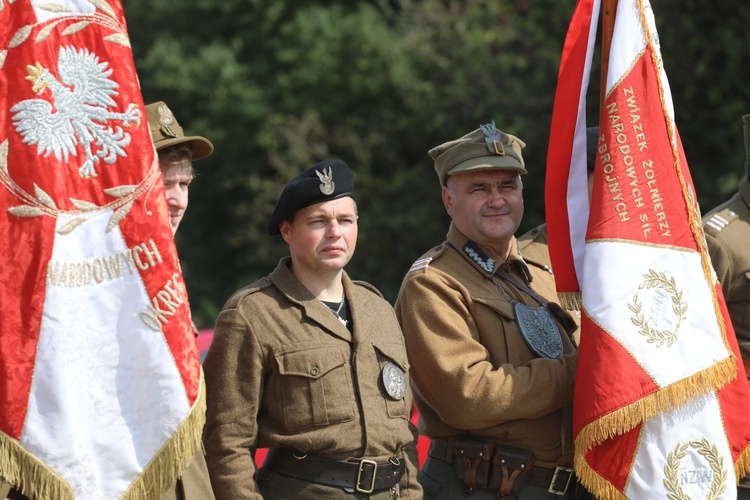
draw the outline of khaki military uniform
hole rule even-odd
[[[162,496],[162,500],[211,500],[215,498],[212,490],[203,448],[201,447],[174,486],[168,489]]]
[[[270,498],[368,498],[364,495],[347,493],[341,488],[297,481],[262,469],[258,476],[252,457],[255,449],[283,447],[332,459],[364,458],[386,462],[391,456],[407,464],[399,485],[401,499],[416,499],[422,496],[416,476],[416,430],[409,422],[412,400],[410,391],[399,401],[388,396],[381,380],[381,370],[389,361],[408,371],[404,340],[391,307],[371,285],[352,281],[344,274],[344,287],[353,323],[353,334],[297,280],[289,268],[291,260],[285,257],[269,276],[237,292],[227,303],[217,319],[214,340],[204,363],[207,386],[208,407],[205,439],[209,472],[217,498],[235,500],[261,497],[264,493]],[[387,490],[370,498],[391,498],[393,492]]]
[[[415,401],[420,414],[419,431],[434,440],[468,434],[533,451],[537,459],[537,466],[553,468],[564,462],[569,465],[572,458],[572,430],[570,416],[578,354],[570,337],[576,327],[571,317],[556,304],[551,305],[562,338],[564,353],[559,359],[538,358],[527,346],[514,319],[513,305],[493,282],[492,277],[514,300],[535,308],[540,304],[526,292],[503,278],[497,271],[505,269],[517,280],[530,285],[537,294],[549,300],[556,296],[553,277],[542,265],[526,262],[518,255],[515,237],[507,262],[495,255],[473,258],[462,250],[468,239],[451,223],[447,241],[427,253],[415,263],[403,282],[396,307],[408,350]],[[442,478],[421,478],[427,496],[431,496],[429,482],[440,483]],[[487,262],[490,258],[494,264],[494,273],[489,275]]]
[[[710,211],[703,219],[703,226],[709,253],[718,279],[721,284],[727,307],[737,338],[743,359],[750,360],[750,252],[748,248],[750,244],[750,182],[746,176],[740,183],[739,190],[730,200]]]
[[[530,261],[552,274],[552,268],[549,253],[547,231],[546,224],[542,224],[517,238],[517,246],[519,255],[525,260]]]

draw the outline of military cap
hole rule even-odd
[[[200,136],[185,136],[182,128],[172,112],[164,102],[159,101],[145,106],[150,130],[153,142],[157,151],[167,147],[185,143],[189,143],[192,153],[193,159],[197,160],[208,157],[213,151],[213,144],[207,139]]]
[[[296,212],[303,208],[314,204],[332,200],[347,196],[353,196],[354,188],[352,172],[345,162],[338,160],[325,160],[311,167],[293,179],[286,185],[279,198],[268,225],[268,232],[272,235],[280,234],[280,224],[285,220],[292,218]]]
[[[487,169],[508,169],[515,170],[523,174],[527,173],[521,151],[525,147],[525,143],[515,136],[497,130],[494,121],[490,124],[486,124],[456,140],[450,141],[431,149],[428,153],[435,161],[435,169],[440,179],[441,184],[445,185],[447,176],[474,170]]]
[[[590,173],[594,171],[596,155],[598,147],[599,133],[599,129],[598,125],[593,127],[588,127],[586,130],[587,152],[587,171]]]

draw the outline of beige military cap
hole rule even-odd
[[[519,171],[522,175],[527,173],[521,151],[525,147],[525,143],[515,136],[497,130],[494,121],[490,124],[486,124],[458,139],[444,143],[432,149],[427,153],[435,160],[435,169],[440,179],[440,183],[444,186],[447,176],[474,170],[489,169],[507,169]]]
[[[182,128],[173,113],[164,102],[159,101],[145,106],[152,139],[157,151],[164,148],[175,145],[185,143],[189,143],[193,154],[193,160],[197,160],[208,157],[213,151],[213,144],[207,139],[200,136],[185,136]]]

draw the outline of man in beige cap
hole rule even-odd
[[[708,212],[703,218],[703,227],[712,264],[722,288],[727,307],[738,341],[746,372],[750,375],[750,253],[747,248],[750,243],[750,115],[743,116],[746,159],[745,164],[745,175],[740,181],[738,191],[729,200]],[[743,478],[737,491],[738,499],[750,499],[750,478]]]
[[[195,175],[191,161],[207,158],[213,151],[213,144],[207,139],[200,136],[186,136],[171,110],[163,101],[146,105],[146,112],[153,142],[158,154],[166,194],[170,225],[174,235],[188,206],[188,189]],[[202,446],[177,483],[162,495],[162,500],[201,500],[214,498]]]
[[[556,296],[553,278],[541,265],[521,258],[514,235],[523,217],[522,174],[527,173],[521,152],[525,144],[516,137],[496,129],[494,121],[458,139],[430,150],[441,185],[443,203],[452,220],[446,240],[417,259],[404,279],[395,309],[404,332],[416,405],[420,414],[419,431],[432,439],[428,457],[419,476],[427,499],[469,498],[474,499],[512,498],[535,499],[573,498],[576,482],[572,472],[572,430],[570,418],[577,354],[571,336],[576,328],[573,318],[552,300]]]
[[[213,151],[213,144],[205,138],[200,136],[185,136],[183,130],[172,112],[164,102],[159,101],[145,106],[153,142],[157,151],[162,172],[169,211],[169,221],[174,235],[183,217],[188,205],[188,189],[195,175],[191,162],[208,157]]]

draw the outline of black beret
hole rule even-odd
[[[314,204],[336,199],[347,196],[353,196],[354,188],[352,172],[345,162],[338,160],[325,160],[311,167],[290,181],[285,187],[280,196],[268,225],[268,232],[272,235],[280,234],[280,224],[285,220],[292,218],[296,212],[303,208]]]

